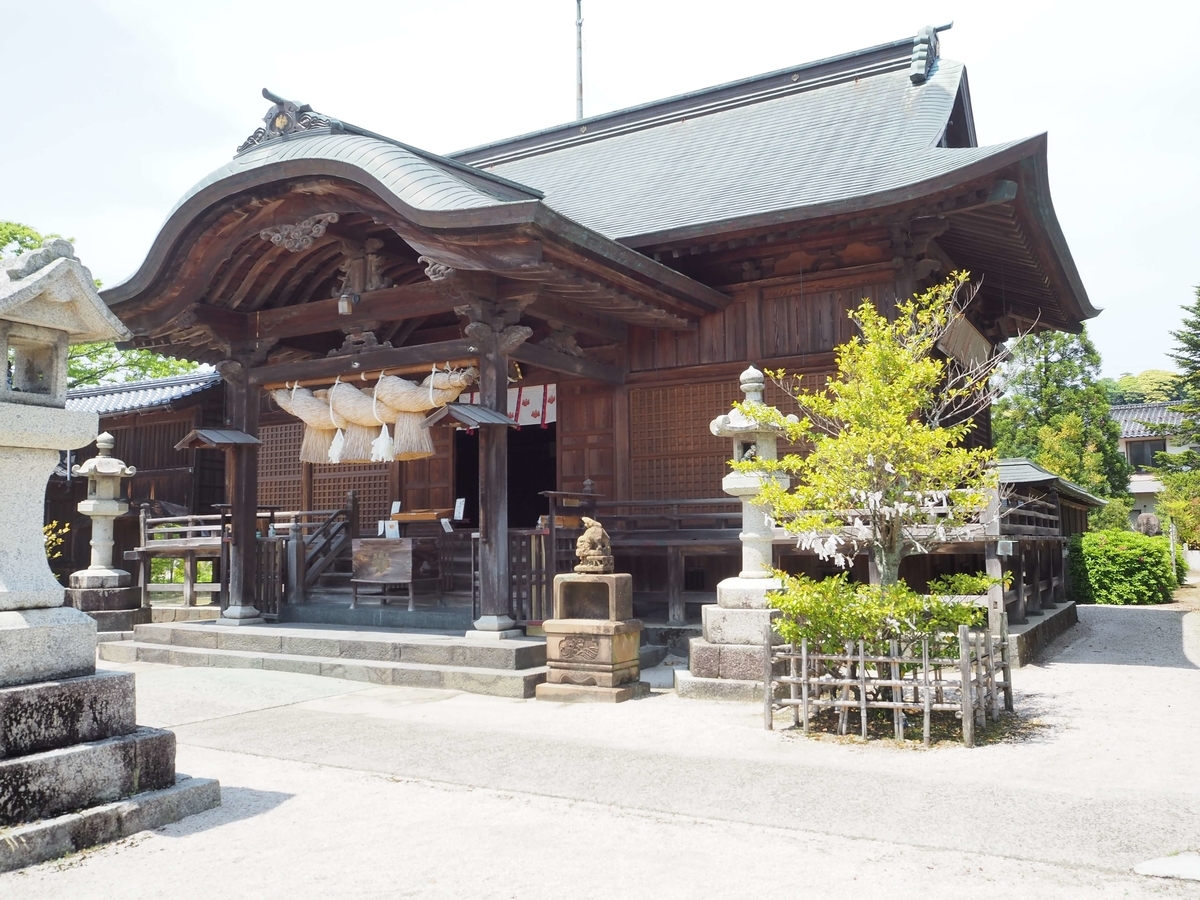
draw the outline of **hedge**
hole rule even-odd
[[[1077,602],[1116,605],[1154,604],[1171,602],[1178,582],[1176,573],[1171,568],[1169,538],[1161,536],[1151,537],[1137,532],[1117,530],[1087,532],[1070,538],[1069,567],[1073,597]]]

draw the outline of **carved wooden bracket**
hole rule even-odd
[[[316,239],[324,235],[329,225],[339,221],[339,213],[327,213],[314,216],[293,225],[288,224],[266,228],[260,232],[260,238],[271,241],[275,245],[283,247],[293,253],[302,251],[311,247]]]

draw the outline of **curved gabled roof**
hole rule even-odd
[[[277,139],[257,146],[238,155],[193,186],[173,208],[168,218],[206,188],[230,178],[294,161],[319,160],[353,167],[374,180],[391,193],[396,200],[415,211],[436,212],[475,209],[540,199],[540,192],[512,182],[368,133],[329,133],[316,135],[302,134],[287,140]]]

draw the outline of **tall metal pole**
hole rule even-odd
[[[583,119],[583,80],[582,57],[582,0],[576,0],[577,6],[577,19],[576,23],[577,29],[577,120]]]

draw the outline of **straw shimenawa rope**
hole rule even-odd
[[[391,459],[408,460],[425,458],[435,455],[430,431],[420,426],[427,412],[451,402],[477,380],[477,370],[472,367],[465,370],[434,372],[419,384],[394,376],[382,375],[371,394],[338,380],[330,389],[313,392],[301,387],[273,390],[272,395],[282,409],[305,423],[305,430],[299,460],[312,463],[377,461],[385,457],[386,423],[393,422],[395,435],[390,454]],[[340,429],[343,437],[339,447],[335,447],[335,436]],[[331,450],[340,449],[337,460],[332,459]]]

